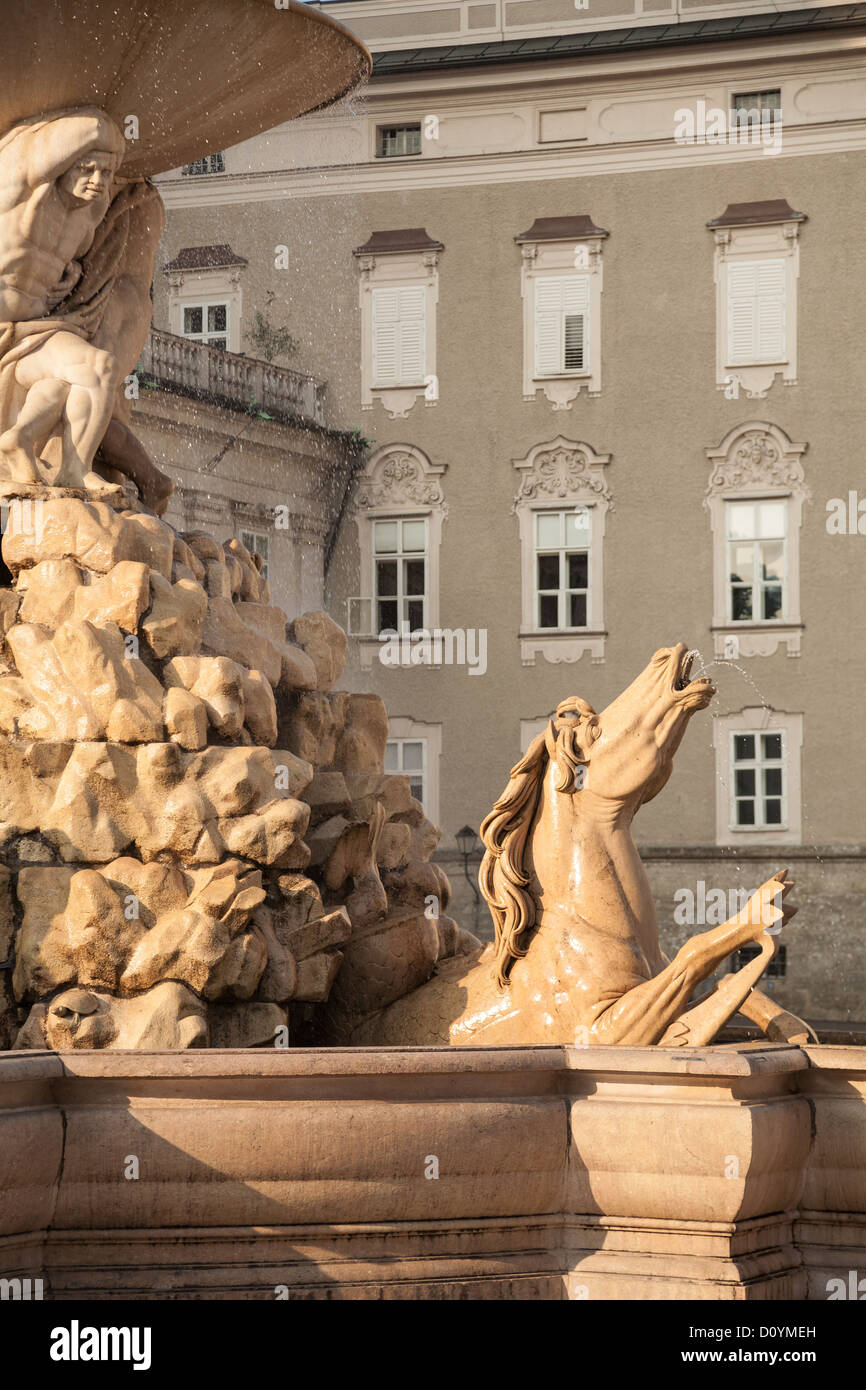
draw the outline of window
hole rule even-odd
[[[589,558],[590,520],[588,511],[583,509],[578,511],[540,512],[535,513],[536,623],[538,630],[587,628],[589,609]]]
[[[731,732],[732,776],[732,827],[755,829],[785,829],[785,731],[755,732]]]
[[[521,480],[513,507],[518,519],[522,565],[520,652],[523,665],[533,665],[539,654],[552,663],[573,662],[589,651],[593,661],[603,661],[606,636],[603,609],[603,538],[611,494],[603,472],[611,457],[596,454],[589,444],[573,442],[561,436],[533,448],[524,459],[513,461]]]
[[[402,125],[377,127],[376,140],[376,153],[378,158],[391,158],[416,155],[421,154],[421,124],[419,122]]]
[[[375,521],[373,527],[374,551],[374,589],[378,632],[391,631],[402,632],[405,623],[412,632],[425,627],[427,562],[427,521],[422,517]]]
[[[718,448],[705,451],[712,465],[704,504],[709,512],[713,536],[713,630],[715,656],[730,660],[771,655],[784,643],[789,656],[799,656],[803,627],[800,614],[800,571],[799,542],[804,503],[810,497],[801,460],[807,445],[793,442],[778,426],[755,420],[736,427],[727,434]]]
[[[412,794],[421,804],[428,819],[436,825],[440,823],[439,791],[442,738],[442,725],[418,721],[408,717],[389,715],[389,737],[386,746],[385,769],[388,774],[408,776]]]
[[[206,301],[198,304],[183,303],[182,307],[182,336],[192,340],[202,342],[212,347],[226,350],[228,345],[228,304],[223,301]]]
[[[182,174],[186,176],[225,173],[225,157],[223,152],[218,152],[195,161],[183,167]]]
[[[751,365],[763,363],[783,363],[786,359],[786,265],[783,259],[765,259],[753,261],[737,261],[728,267],[728,365]]]
[[[240,537],[241,542],[251,555],[260,555],[262,562],[260,574],[264,580],[268,580],[268,556],[269,538],[267,534],[257,532],[242,530]]]
[[[770,122],[775,123],[781,121],[781,89],[769,89],[765,90],[733,94],[732,103],[738,127]]]
[[[423,384],[425,369],[425,290],[423,286],[409,286],[399,288],[374,290],[372,297],[373,355],[373,387]]]
[[[533,401],[540,389],[556,410],[569,410],[582,388],[591,396],[601,394],[601,341],[602,247],[608,232],[596,226],[588,215],[538,218],[528,230],[515,238],[522,255],[521,283],[524,308],[523,399]]]
[[[439,627],[439,558],[442,528],[448,510],[441,482],[446,466],[434,463],[420,450],[409,444],[382,445],[370,457],[358,483],[354,501],[354,516],[358,529],[361,593],[347,600],[348,635],[359,638],[359,655],[362,669],[369,670],[382,651],[380,632],[396,632],[402,636],[406,623],[410,632]]]
[[[759,501],[730,501],[726,503],[728,559],[730,580],[729,617],[732,621],[780,620],[784,613],[786,509],[785,499]]]
[[[385,760],[385,772],[392,775],[402,775],[409,777],[412,796],[419,801],[427,813],[427,744],[425,739],[389,739],[386,745]]]
[[[789,714],[763,706],[748,707],[736,713],[716,715],[712,721],[715,758],[716,842],[720,845],[742,845],[746,836],[763,845],[801,844],[802,832],[801,783],[801,759],[803,732],[803,714]]]
[[[707,223],[715,238],[716,328],[716,387],[730,400],[765,397],[779,375],[785,385],[797,384],[797,328],[800,225],[807,220],[804,214],[793,210],[783,198],[745,204],[730,204],[722,216]]]
[[[540,278],[536,284],[535,303],[535,375],[538,377],[585,371],[588,363],[589,305],[589,276],[570,276]]]
[[[436,358],[436,307],[438,298],[439,258],[444,246],[430,238],[423,227],[373,232],[366,243],[354,251],[360,270],[359,297],[361,316],[361,409],[372,409],[378,400],[391,419],[404,419],[421,397],[426,407],[435,406],[439,398]]]

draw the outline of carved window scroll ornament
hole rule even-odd
[[[712,467],[703,505],[709,510],[714,540],[714,599],[712,627],[715,655],[729,660],[774,654],[784,641],[788,657],[800,656],[803,626],[800,610],[800,571],[799,544],[803,504],[811,497],[801,461],[807,445],[794,443],[780,427],[766,422],[747,422],[730,431],[718,448],[705,451]],[[759,610],[737,620],[730,604],[733,583],[728,532],[730,513],[729,504],[751,501],[762,503],[781,502],[784,506],[784,572],[780,582],[783,591],[781,604],[774,617],[765,617]],[[761,548],[759,536],[753,548]],[[760,583],[755,577],[755,592]]]
[[[512,510],[518,519],[522,561],[522,584],[520,652],[523,665],[534,665],[539,654],[552,664],[576,662],[587,651],[595,664],[605,659],[603,543],[607,512],[613,503],[604,472],[611,455],[598,455],[591,446],[561,437],[531,449],[524,459],[513,461],[520,479]],[[577,615],[586,615],[585,626],[541,628],[539,624],[538,517],[573,513],[589,520],[583,527],[584,539],[574,545],[587,555],[585,576],[560,576],[559,586],[579,594]],[[560,596],[559,613],[567,619],[571,614]],[[566,530],[561,549],[567,551],[568,534]]]

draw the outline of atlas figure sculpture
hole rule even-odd
[[[0,484],[59,486],[99,493],[107,483],[93,468],[98,449],[102,464],[133,479],[146,506],[161,514],[173,489],[129,428],[130,405],[122,386],[135,367],[150,330],[153,265],[165,215],[159,194],[147,180],[123,180],[119,174],[126,143],[117,125],[97,107],[84,107],[21,120],[0,141]],[[60,462],[41,456],[53,448]]]

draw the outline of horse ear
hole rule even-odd
[[[557,735],[554,720],[555,719],[551,718],[545,732],[545,747],[550,761],[555,760],[557,748]]]

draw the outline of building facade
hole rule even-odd
[[[368,441],[366,462],[341,517],[327,572],[327,604],[351,634],[353,686],[382,694],[392,718],[391,769],[406,772],[437,823],[464,924],[480,924],[453,837],[466,822],[477,829],[522,751],[563,697],[579,694],[601,711],[659,648],[684,640],[719,688],[709,713],[694,716],[668,787],[635,821],[669,948],[787,863],[802,906],[773,986],[786,1003],[811,1017],[866,1018],[866,945],[861,918],[866,875],[866,750],[858,695],[866,676],[859,615],[866,593],[866,350],[862,228],[866,214],[866,10],[854,7],[589,0],[351,0],[327,6],[374,50],[374,77],[362,96],[160,180],[169,215],[154,310],[157,327],[240,351],[257,313],[296,338],[305,368],[327,382],[331,425]],[[194,266],[196,247],[230,247],[231,263]]]

